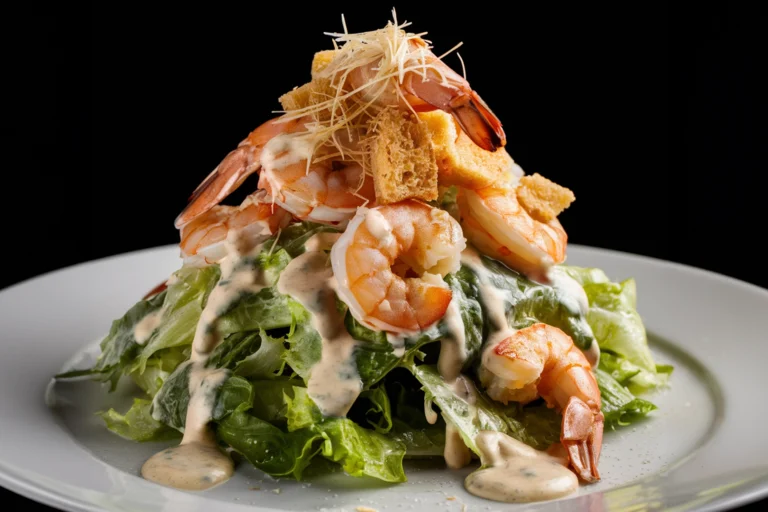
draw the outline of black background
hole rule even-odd
[[[762,76],[766,62],[766,16],[759,4],[671,11],[663,5],[583,3],[492,6],[489,2],[451,7],[432,2],[396,3],[399,17],[414,22],[413,31],[428,31],[439,55],[461,40],[468,79],[501,119],[508,135],[508,151],[528,173],[538,172],[574,190],[577,202],[560,217],[572,242],[644,254],[709,269],[768,287],[763,261],[766,212],[766,83]],[[352,32],[379,28],[389,19],[391,3],[317,4],[307,9],[285,2],[220,2],[164,4],[117,3],[96,7],[67,5],[32,13],[3,23],[19,34],[7,55],[9,68],[4,108],[10,135],[6,140],[2,214],[5,220],[0,288],[44,272],[86,260],[178,241],[173,221],[192,189],[250,130],[271,116],[280,94],[307,81],[313,52],[331,46],[323,31],[340,31],[342,11]],[[458,59],[450,56],[448,63],[458,68]]]

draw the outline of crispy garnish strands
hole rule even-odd
[[[317,75],[317,80],[330,80],[329,94],[308,106],[285,113],[282,119],[286,121],[309,116],[312,120],[306,123],[306,132],[298,133],[293,136],[306,138],[313,148],[313,162],[331,159],[353,160],[362,166],[366,174],[370,174],[370,147],[376,128],[373,120],[383,107],[378,101],[385,94],[394,91],[404,104],[413,110],[406,100],[401,85],[407,72],[416,72],[427,78],[427,70],[433,70],[447,83],[441,69],[428,62],[432,47],[430,41],[423,39],[426,32],[415,34],[404,31],[411,22],[399,23],[393,8],[393,19],[382,29],[359,33],[349,33],[342,15],[343,33],[325,33],[332,38],[337,54],[331,63]],[[376,65],[374,76],[355,89],[349,91],[348,82],[349,74],[360,67]],[[460,47],[460,43],[438,58],[440,60]],[[344,141],[356,140],[353,148]]]

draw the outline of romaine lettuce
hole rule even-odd
[[[154,419],[151,414],[151,401],[143,399],[134,399],[132,407],[123,415],[112,409],[98,414],[104,421],[108,429],[126,439],[140,442],[169,440],[181,436],[178,432],[161,422]]]
[[[628,279],[619,283],[610,282],[604,272],[598,269],[564,266],[560,267],[583,286],[589,300],[590,308],[587,319],[602,351],[606,354],[606,361],[601,367],[612,374],[623,364],[622,376],[626,380],[625,384],[638,391],[654,388],[667,382],[671,368],[666,366],[657,368],[650,351],[644,326],[641,318],[636,309],[636,285],[634,279]],[[635,374],[626,379],[626,372],[637,370]],[[618,359],[610,358],[617,355]]]

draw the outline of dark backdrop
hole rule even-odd
[[[766,183],[765,81],[760,77],[766,62],[766,15],[757,4],[670,12],[666,7],[615,3],[599,6],[588,3],[509,5],[501,10],[480,2],[453,7],[433,2],[397,2],[399,18],[414,21],[413,31],[427,30],[439,54],[461,40],[469,80],[502,120],[508,135],[508,150],[528,173],[538,172],[576,191],[577,202],[560,217],[572,242],[627,251],[703,267],[768,287],[762,264]],[[112,3],[107,7],[62,6],[4,20],[8,30],[22,28],[7,54],[10,67],[5,83],[14,89],[3,101],[11,134],[7,143],[3,193],[4,218],[1,287],[56,268],[116,253],[177,242],[173,221],[192,189],[250,130],[271,116],[281,93],[308,80],[312,52],[331,46],[323,31],[341,30],[340,12],[344,12],[351,32],[378,28],[387,21],[391,2],[319,3],[307,10],[287,2],[218,2],[166,4]],[[458,68],[455,56],[447,61]]]

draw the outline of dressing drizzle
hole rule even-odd
[[[327,253],[322,250],[327,246],[327,240],[313,241],[314,237],[305,245],[309,250],[291,261],[281,273],[278,283],[278,289],[281,293],[289,296],[304,306],[311,314],[311,323],[322,339],[321,359],[312,367],[307,386],[309,395],[324,415],[342,417],[346,415],[362,389],[362,382],[357,371],[354,351],[358,343],[346,330],[343,315],[338,311],[336,303],[335,280]]]
[[[209,295],[196,328],[190,360],[175,370],[182,371],[189,365],[189,400],[185,421],[184,434],[180,445],[159,452],[146,461],[140,471],[144,478],[166,486],[187,490],[204,490],[215,486],[229,479],[234,472],[234,465],[230,457],[221,450],[209,425],[216,400],[218,389],[230,375],[229,370],[206,368],[208,357],[222,339],[217,324],[222,315],[226,313],[229,307],[245,293],[256,293],[266,286],[264,273],[256,266],[254,258],[262,251],[261,244],[253,246],[254,240],[262,240],[268,236],[268,231],[255,239],[251,232],[246,239],[234,231],[229,233],[225,244],[227,255],[220,261],[221,277]]]

